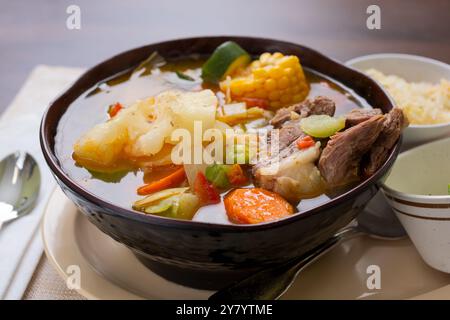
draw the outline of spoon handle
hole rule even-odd
[[[270,300],[277,299],[283,295],[290,287],[300,272],[311,263],[315,261],[325,253],[334,247],[340,242],[356,235],[360,233],[356,227],[350,227],[343,230],[305,255],[291,260],[280,265],[264,269],[241,281],[239,281],[226,288],[222,289],[210,296],[209,300]]]

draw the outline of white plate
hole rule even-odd
[[[80,267],[81,281],[81,288],[76,290],[82,295],[89,299],[206,299],[212,292],[194,289],[178,285],[168,281],[153,273],[138,261],[129,249],[100,231],[92,224],[88,220],[63,193],[58,187],[51,196],[45,212],[42,224],[42,233],[46,255],[62,277],[67,281],[68,275],[68,267],[74,265]]]
[[[42,234],[47,256],[62,277],[68,279],[67,268],[73,265],[80,267],[81,274],[81,287],[76,291],[90,299],[206,299],[212,292],[185,287],[163,279],[143,266],[128,249],[100,231],[88,221],[86,217],[77,211],[73,203],[57,188],[49,200],[42,224]],[[318,262],[308,267],[283,298],[292,299],[404,299],[430,293],[433,298],[450,298],[449,290],[441,289],[450,283],[450,275],[433,270],[423,262],[409,240],[389,241],[376,240],[366,237],[360,237],[346,242],[324,255]],[[372,265],[379,266],[381,271],[381,289],[367,289],[368,276],[367,268]]]

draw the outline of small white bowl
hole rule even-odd
[[[450,65],[433,59],[414,55],[391,53],[385,53],[381,54],[375,54],[358,57],[347,61],[345,65],[363,72],[371,68],[376,69],[388,75],[390,74],[399,76],[410,82],[426,82],[437,83],[443,78],[450,79]],[[424,125],[411,125],[403,132],[403,143],[406,148],[416,146],[434,140],[450,136],[450,123],[442,123],[444,124]]]
[[[448,195],[448,186],[450,182],[450,137],[421,146],[400,154],[382,188],[388,202],[391,206],[420,254],[427,264],[438,270],[450,273],[450,195]]]

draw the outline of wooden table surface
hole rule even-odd
[[[228,34],[270,37],[291,41],[307,45],[335,58],[342,60],[369,53],[390,52],[399,52],[423,55],[450,63],[450,0],[394,0],[387,1],[365,0],[315,0],[311,1],[293,0],[203,0],[176,1],[172,0],[146,1],[122,1],[118,0],[100,1],[83,0],[57,1],[48,0],[30,1],[18,0],[12,1],[0,0],[0,113],[6,108],[33,67],[38,64],[89,67],[106,58],[127,49],[157,41],[188,36]],[[71,3],[81,7],[81,30],[68,30],[66,26],[66,9]],[[366,27],[367,7],[371,4],[378,4],[381,9],[381,30],[370,30]]]

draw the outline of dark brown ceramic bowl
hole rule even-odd
[[[54,151],[55,137],[59,120],[73,101],[87,90],[102,80],[137,65],[156,50],[168,59],[192,54],[209,54],[220,44],[228,40],[235,41],[252,54],[277,51],[299,56],[303,65],[328,76],[352,89],[371,104],[387,112],[394,106],[384,90],[367,76],[304,46],[276,40],[244,37],[201,37],[163,42],[142,47],[125,52],[99,64],[85,73],[49,107],[42,120],[40,138],[44,156],[56,179],[64,192],[89,219],[96,226],[102,231],[131,249],[136,256],[148,267],[163,276],[187,285],[202,288],[219,288],[260,268],[278,263],[303,254],[330,238],[336,231],[345,226],[358,214],[377,191],[377,184],[386,174],[392,165],[399,151],[399,143],[394,147],[388,159],[374,175],[347,192],[320,206],[279,221],[256,225],[223,225],[171,219],[157,216],[140,214],[128,208],[120,207],[103,200],[84,189],[67,175],[62,169]]]

